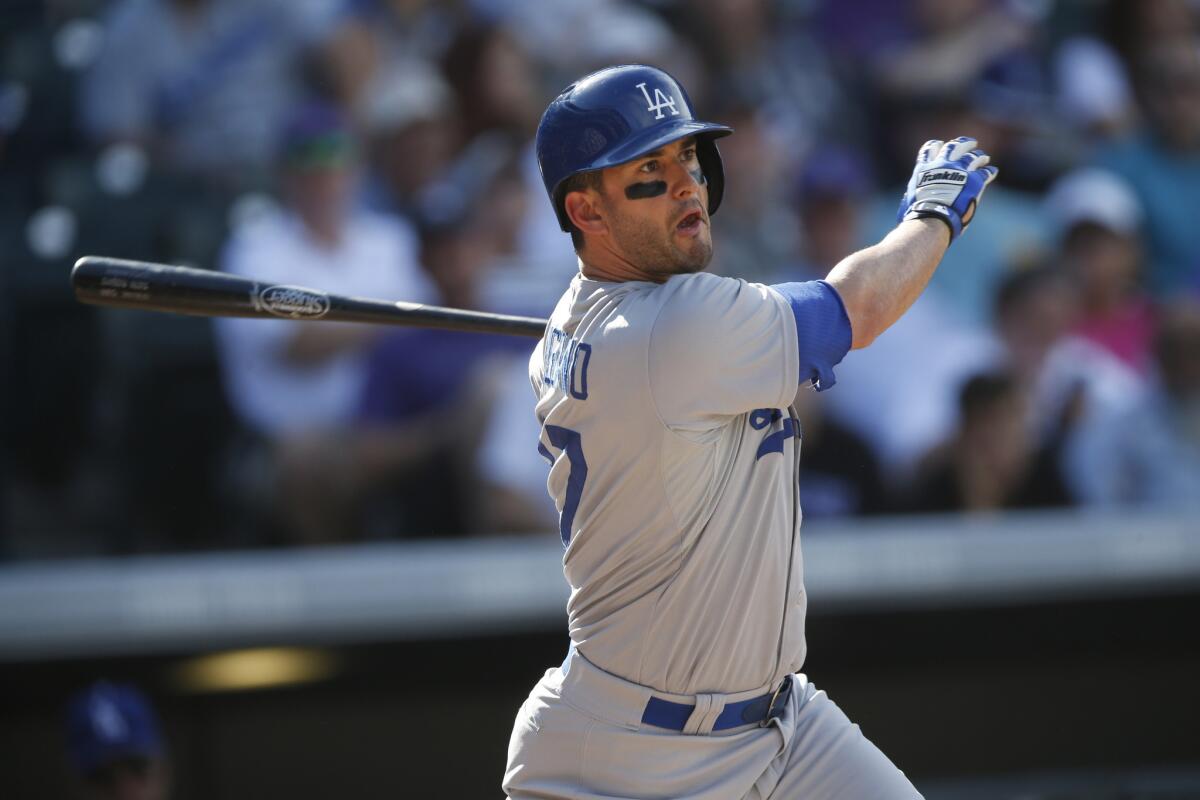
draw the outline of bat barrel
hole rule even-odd
[[[263,283],[238,275],[160,264],[87,256],[76,262],[70,278],[77,298],[83,303],[194,315],[342,321],[424,327],[524,336],[540,339],[547,323],[542,319],[438,307],[420,304],[341,296],[305,287]]]

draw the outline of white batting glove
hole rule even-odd
[[[900,204],[897,221],[927,217],[936,217],[946,223],[950,229],[952,241],[957,238],[973,219],[978,202],[987,186],[998,175],[998,168],[989,165],[990,157],[977,147],[977,141],[969,137],[961,136],[948,142],[929,140],[920,149],[914,170]]]

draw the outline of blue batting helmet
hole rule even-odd
[[[733,133],[730,127],[696,120],[688,94],[674,78],[662,70],[643,65],[623,65],[601,69],[568,86],[548,107],[543,115],[536,134],[536,151],[545,187],[564,231],[571,230],[564,206],[564,182],[571,176],[624,163],[670,142],[690,136],[697,135],[697,155],[708,186],[708,213],[717,211],[723,192],[723,168],[714,139]]]
[[[165,750],[156,715],[144,695],[132,685],[110,683],[101,681],[74,695],[68,705],[67,722],[69,754],[78,773],[87,774],[117,760],[131,757],[148,759],[161,757]]]

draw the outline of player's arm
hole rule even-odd
[[[950,241],[947,227],[933,219],[917,219],[903,222],[877,244],[857,252],[839,262],[825,280],[835,288],[842,300],[853,331],[852,350],[865,347],[890,326],[910,307],[927,285]]]
[[[976,147],[977,143],[968,137],[960,137],[945,143],[934,139],[923,145],[898,213],[900,224],[879,243],[851,255],[835,266],[826,279],[841,298],[853,332],[852,349],[865,347],[900,318],[925,288],[950,243],[964,230],[974,216],[978,202],[986,187],[997,175],[997,167],[988,166],[989,157]]]

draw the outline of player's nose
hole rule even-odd
[[[669,176],[672,196],[676,199],[687,199],[698,194],[704,183],[703,176],[698,167],[694,165],[690,168],[688,164],[677,163],[672,166],[672,170]]]

